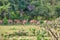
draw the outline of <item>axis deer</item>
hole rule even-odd
[[[30,24],[36,24],[38,22],[35,20],[30,20]]]
[[[20,24],[21,23],[20,20],[16,20],[15,18],[14,23],[15,24]]]
[[[9,19],[8,22],[8,24],[12,24],[13,22],[13,20]]]
[[[0,24],[3,24],[3,20],[0,20]]]
[[[27,22],[27,20],[22,20],[22,24],[26,24]]]

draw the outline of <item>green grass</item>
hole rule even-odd
[[[34,25],[14,25],[12,26],[0,26],[0,34],[3,33],[8,32],[12,33],[11,32],[22,30],[26,30],[27,31],[31,28],[39,29],[41,28]]]
[[[38,25],[1,25],[0,28],[0,39],[3,40],[26,40],[24,39],[28,40],[28,39],[32,40],[36,40],[37,39],[36,36],[21,36],[13,35],[14,33],[15,35],[15,31],[16,32],[22,31],[29,32],[29,34],[32,34],[31,29],[33,28],[37,31],[42,29],[43,28]],[[45,39],[51,39],[51,37],[45,37]],[[11,35],[10,34],[14,36],[7,37],[9,36],[7,35]],[[59,28],[58,27],[58,29],[59,29]]]
[[[23,30],[29,32],[31,31],[28,29],[35,28],[36,30],[40,30],[40,27],[33,25],[1,25],[0,28],[0,35],[4,36],[3,37],[2,36],[3,40],[7,40],[11,38],[5,37],[9,34],[13,34],[15,32],[22,31]],[[27,38],[27,37],[31,39],[31,40],[35,40],[37,38],[34,36],[26,36],[20,37],[22,36],[15,36],[13,37],[12,38],[11,40],[13,39],[14,40],[14,38],[15,37],[15,39],[18,39],[23,38],[21,39],[26,38]]]

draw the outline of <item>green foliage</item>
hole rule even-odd
[[[6,17],[3,19],[5,25],[8,24],[8,21]]]
[[[37,40],[45,40],[45,37],[44,39],[46,32],[45,30],[40,30],[40,32],[37,36]]]
[[[56,13],[55,15],[58,17],[60,16],[60,5],[57,5],[55,9]]]
[[[45,22],[42,20],[40,20],[40,23],[43,24]]]
[[[30,30],[34,35],[35,37],[35,33],[36,29],[35,28],[31,28]]]
[[[9,18],[8,18],[8,16],[7,16],[8,19],[13,19],[14,20],[14,19],[20,19],[20,20],[26,19],[29,20],[29,19],[37,19],[38,20],[38,18],[40,15],[41,19],[44,19],[44,20],[52,20],[52,19],[55,19],[55,18],[60,17],[60,5],[59,4],[60,4],[60,1],[59,0],[53,0],[51,1],[51,0],[0,0],[0,15],[2,14],[2,11],[4,14],[3,15],[7,15],[7,12],[9,14]],[[0,17],[2,19],[2,16]],[[21,15],[23,15],[21,16]],[[4,12],[3,11],[4,11]]]

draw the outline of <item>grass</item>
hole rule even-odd
[[[31,28],[40,29],[40,27],[33,25],[34,26],[30,25],[20,25],[16,26],[18,25],[15,25],[11,26],[0,26],[0,35],[2,33],[9,32],[10,33],[21,30],[26,30],[27,31]]]
[[[38,25],[1,25],[0,28],[0,40],[26,40],[24,39],[28,40],[28,39],[32,40],[36,40],[36,36],[17,36],[17,35],[9,37],[6,35],[13,34],[16,32],[22,31],[29,32],[31,35],[31,30],[29,29],[34,28],[37,32],[37,30],[41,30],[43,28]],[[50,39],[52,37],[45,37],[47,40],[47,38]],[[57,31],[59,29],[58,27]],[[1,35],[2,35],[2,36],[1,37]]]
[[[21,31],[21,30],[28,31],[29,32],[31,28],[35,28],[36,30],[40,30],[41,28],[39,26],[36,26],[36,25],[2,25],[0,26],[0,35],[2,35],[2,36],[5,35],[6,36],[6,33],[8,35],[8,34],[13,34],[15,32]],[[14,40],[14,37],[15,37],[15,39],[20,39],[20,38],[23,38],[24,39],[24,38],[27,38],[27,39],[30,38],[31,40],[35,40],[36,37],[35,36],[15,36],[11,38],[11,40],[13,39]],[[8,38],[6,39],[5,37],[2,37],[3,38],[3,40],[8,40]],[[1,39],[1,38],[0,38]],[[10,39],[10,38],[9,39]]]

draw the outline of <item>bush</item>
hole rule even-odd
[[[43,24],[45,22],[42,20],[40,20],[40,24]]]
[[[8,24],[8,19],[5,17],[3,20],[3,21],[5,25]]]

